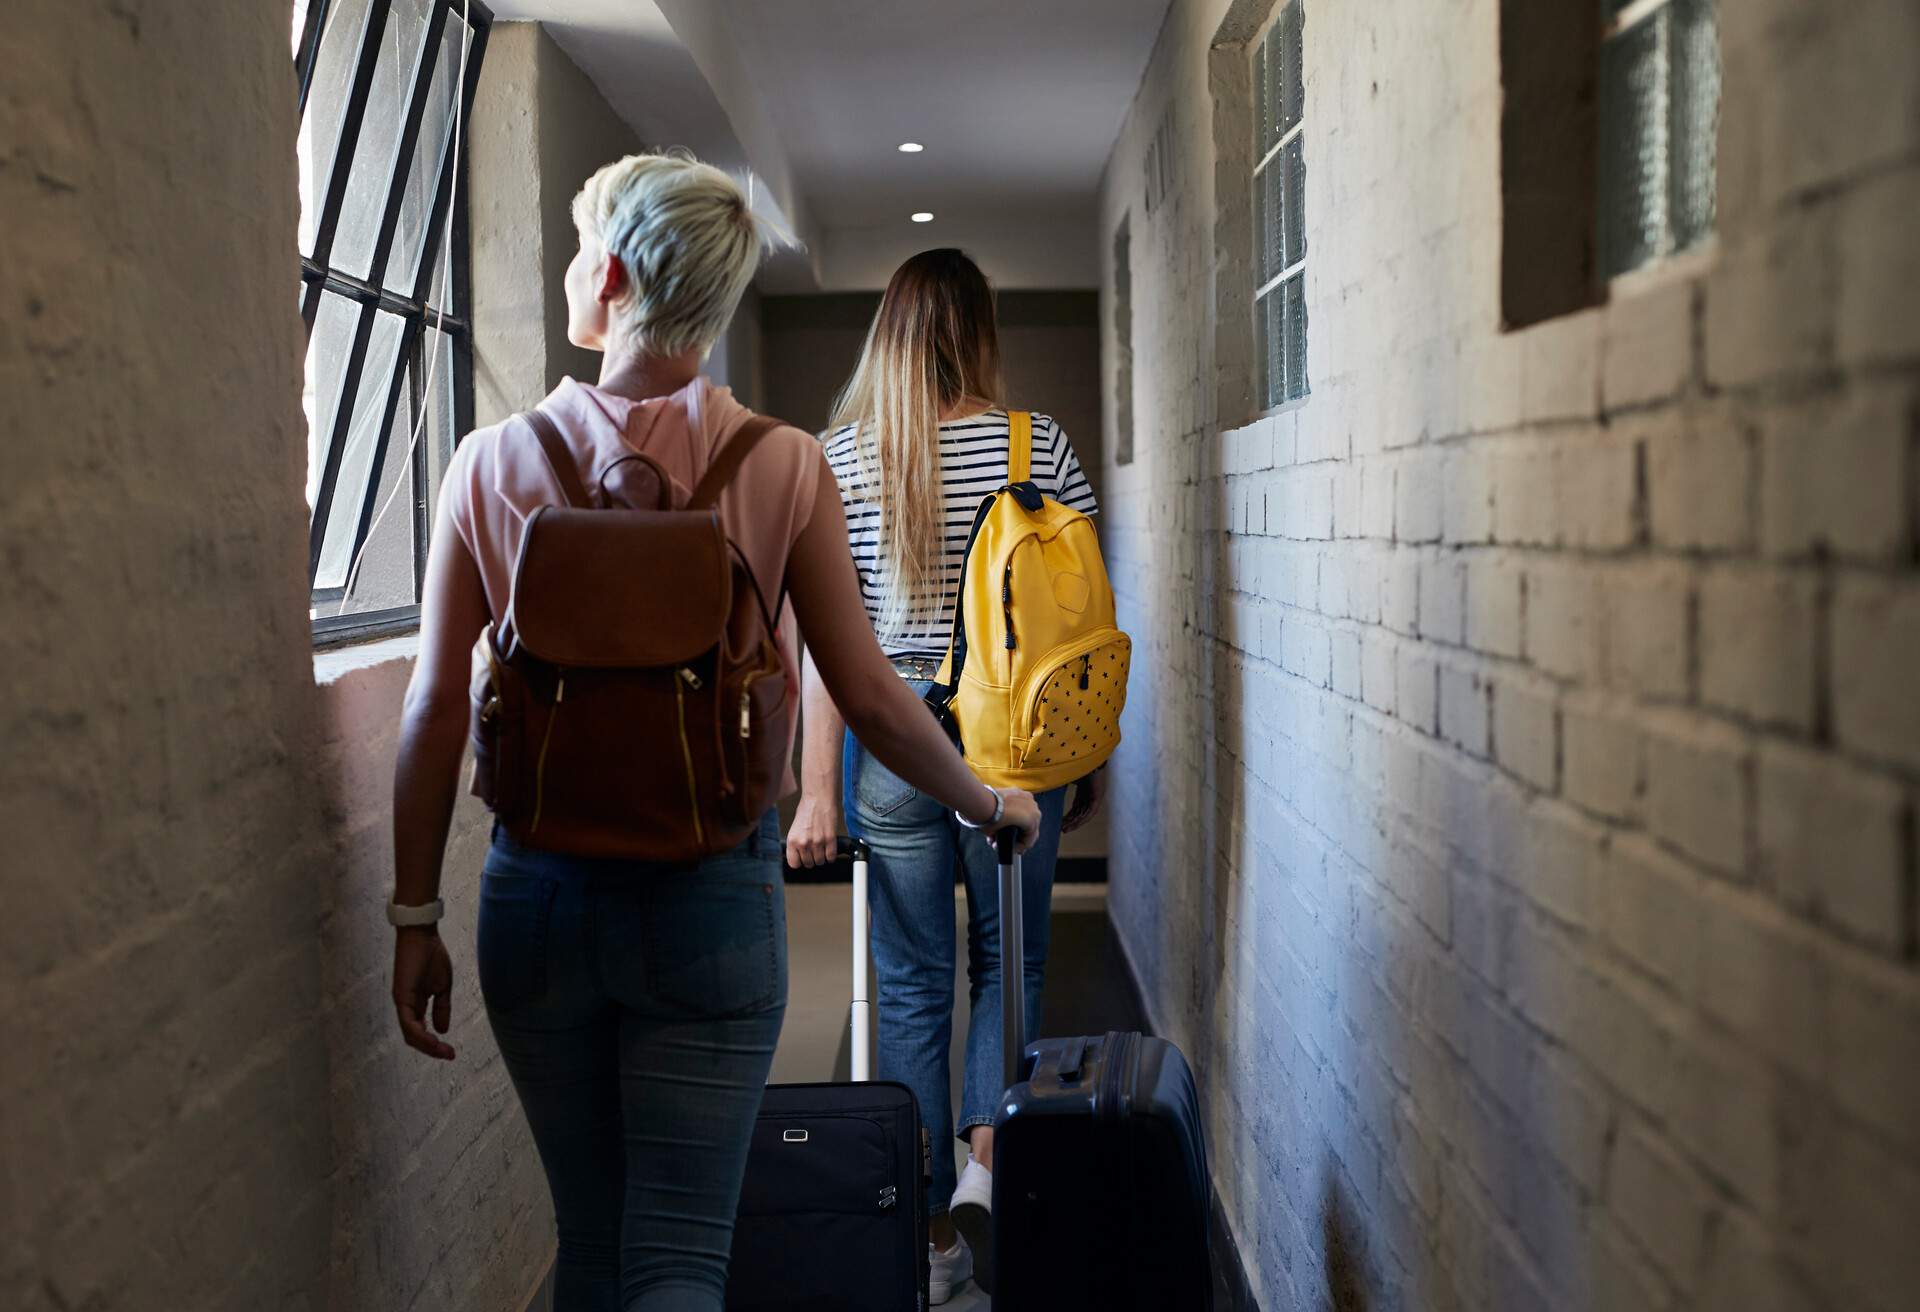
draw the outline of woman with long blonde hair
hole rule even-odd
[[[809,663],[805,677],[802,797],[787,846],[790,865],[816,865],[832,859],[844,779],[846,825],[872,848],[872,943],[878,986],[877,1076],[908,1084],[938,1145],[953,1127],[949,1063],[956,947],[953,890],[956,865],[966,883],[971,1014],[957,1136],[971,1149],[965,1172],[957,1172],[953,1152],[934,1152],[932,1301],[945,1302],[970,1276],[991,1291],[990,1209],[993,1123],[1002,1070],[997,878],[994,852],[940,804],[876,760],[845,727],[832,699]],[[918,695],[926,692],[951,641],[964,546],[979,502],[1007,482],[1010,422],[1001,400],[1000,358],[992,289],[978,267],[962,251],[942,248],[911,257],[891,278],[858,365],[838,402],[824,448],[846,511],[850,544],[868,617],[895,671]],[[1025,857],[1026,1003],[1036,1029],[1048,944],[1048,912],[1060,836],[1091,816],[1098,797],[1096,777],[1080,782],[1070,814],[1063,788],[1040,796],[1040,835]],[[1095,510],[1093,494],[1059,424],[1038,412],[1032,416],[1032,479],[1050,497],[1089,514]]]

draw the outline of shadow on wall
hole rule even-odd
[[[317,672],[324,738],[319,772],[332,851],[322,916],[322,1007],[330,1068],[334,1153],[329,1306],[337,1309],[519,1307],[552,1256],[552,1213],[538,1156],[486,1021],[477,982],[474,951],[481,869],[490,843],[491,816],[463,790],[457,800],[444,863],[445,935],[454,967],[453,1027],[447,1038],[459,1055],[453,1063],[434,1062],[406,1046],[399,1035],[390,994],[392,935],[380,913],[391,888],[391,793],[402,698],[413,662],[378,658],[382,645],[324,654]]]
[[[1369,1305],[1361,1273],[1363,1262],[1359,1251],[1364,1242],[1359,1225],[1348,1200],[1342,1193],[1333,1173],[1328,1171],[1323,1192],[1322,1213],[1322,1242],[1325,1261],[1327,1301],[1336,1312],[1367,1312]]]
[[[1473,1011],[1447,951],[1460,935],[1482,945],[1497,935],[1491,894],[1463,881],[1457,905],[1449,870],[1487,870],[1522,842],[1523,811],[1490,806],[1491,769],[1443,761],[1440,743],[1390,719],[1399,693],[1426,735],[1437,734],[1438,667],[1388,635],[1414,633],[1422,553],[1393,541],[1393,482],[1387,482],[1385,541],[1366,542],[1354,455],[1381,446],[1384,415],[1444,416],[1458,407],[1451,352],[1382,381],[1391,403],[1363,406],[1357,382],[1324,347],[1314,358],[1313,399],[1245,425],[1252,414],[1249,346],[1213,329],[1244,304],[1201,307],[1151,258],[1132,270],[1136,303],[1150,306],[1139,377],[1143,439],[1125,503],[1116,505],[1115,587],[1139,649],[1124,729],[1131,751],[1115,782],[1116,851],[1115,913],[1160,1029],[1186,1050],[1202,1083],[1212,1168],[1243,1259],[1268,1307],[1487,1306],[1507,1264],[1496,1253],[1457,1289],[1439,1263],[1443,1194],[1457,1246],[1492,1248],[1482,1191],[1504,1215],[1524,1193],[1539,1205],[1519,1227],[1543,1249],[1570,1250],[1554,1169],[1525,1152],[1526,1129],[1552,1121],[1505,1014]],[[1247,50],[1214,50],[1220,230],[1214,233],[1215,287],[1251,287],[1243,251],[1251,251],[1245,121]],[[1452,242],[1402,277],[1409,302],[1472,306],[1470,248]],[[1133,236],[1140,251],[1198,237],[1208,218],[1183,214],[1164,210]],[[1340,617],[1384,625],[1374,696],[1361,699],[1359,637]],[[1467,1078],[1468,1062],[1504,1064],[1505,1106],[1481,1094]],[[1153,336],[1198,333],[1215,349],[1183,378],[1180,344]],[[1440,1131],[1460,1128],[1467,1170],[1449,1175],[1437,1159]],[[1204,409],[1191,432],[1168,434],[1168,420]],[[1588,1258],[1569,1251],[1567,1273],[1577,1282]],[[1270,454],[1252,461],[1238,448],[1262,442]],[[1182,389],[1205,396],[1201,406],[1182,405]],[[1193,324],[1163,311],[1188,305]],[[1431,1035],[1470,1036],[1449,1048]]]

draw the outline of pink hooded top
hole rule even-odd
[[[573,455],[582,483],[593,493],[596,473],[623,454],[638,450],[659,463],[673,482],[674,504],[685,504],[715,453],[753,413],[701,376],[671,395],[636,402],[567,377],[538,407],[555,423]],[[452,524],[478,566],[490,611],[496,622],[507,613],[524,523],[541,506],[564,504],[564,496],[536,437],[526,423],[512,419],[473,432],[460,443],[446,473],[444,493]],[[718,508],[725,530],[745,556],[771,607],[782,603],[789,551],[809,521],[820,477],[830,477],[819,442],[802,430],[782,425],[763,439],[721,495]],[[789,698],[798,698],[798,634],[790,610],[782,606],[777,638],[786,668]],[[782,796],[797,788],[789,765],[782,787]]]

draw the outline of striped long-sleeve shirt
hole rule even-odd
[[[943,655],[949,645],[967,536],[982,499],[1006,483],[1009,425],[1006,410],[995,409],[939,425],[943,507],[941,549],[936,565],[937,590],[914,608],[903,631],[882,638],[887,655]],[[879,552],[879,503],[867,499],[867,483],[860,464],[854,426],[848,425],[825,434],[825,453],[845,506],[852,550],[869,619],[877,626],[885,609],[883,564]],[[1032,478],[1039,488],[1062,504],[1088,514],[1097,513],[1096,500],[1065,434],[1050,415],[1032,414]]]

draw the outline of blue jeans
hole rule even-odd
[[[915,790],[866,752],[849,733],[842,758],[848,829],[869,844],[872,947],[877,985],[878,1034],[875,1076],[908,1085],[935,1145],[955,1134],[964,1140],[973,1127],[993,1124],[1003,1084],[997,857],[985,837],[959,825],[946,807]],[[1039,1034],[1041,993],[1048,950],[1050,904],[1066,790],[1057,789],[1038,796],[1043,822],[1038,842],[1023,857],[1025,951],[1024,978],[1029,1038]],[[949,1060],[955,978],[954,877],[956,860],[967,890],[970,1016],[958,1126],[953,1122]],[[946,1212],[957,1181],[951,1152],[934,1151],[929,1210],[936,1217]],[[923,694],[926,683],[910,685]]]
[[[733,1229],[750,1140],[787,1002],[787,968],[781,846],[776,817],[770,812],[756,832],[734,850],[684,868],[578,857],[521,848],[497,834],[484,871],[478,933],[478,973],[488,1017],[545,1167],[558,1224],[555,1312],[721,1312]]]

